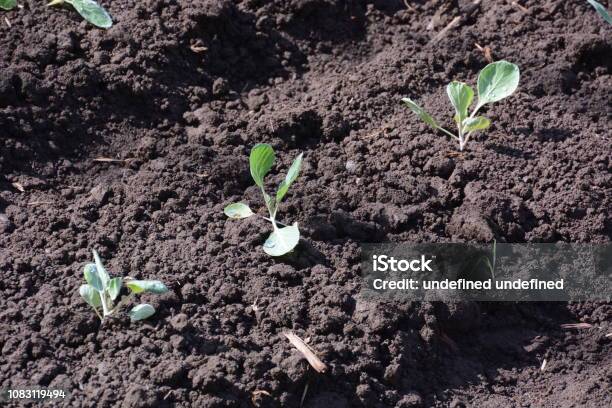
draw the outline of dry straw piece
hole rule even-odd
[[[298,351],[300,351],[309,363],[316,371],[320,373],[324,373],[327,369],[327,367],[307,344],[299,337],[290,331],[288,332],[283,332],[283,334],[291,343]]]
[[[104,157],[99,157],[92,160],[95,162],[99,162],[118,163],[122,163],[128,161],[125,159],[116,159]]]
[[[566,329],[587,329],[592,327],[594,326],[588,323],[569,323],[567,324],[561,324],[561,328]]]
[[[13,182],[12,185],[14,188],[21,192],[25,192],[25,189],[21,183],[17,182]]]

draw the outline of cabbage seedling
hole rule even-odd
[[[299,241],[300,235],[297,222],[289,226],[276,221],[277,212],[280,204],[292,184],[298,177],[302,162],[303,152],[294,160],[287,173],[284,180],[280,184],[274,197],[269,196],[266,192],[264,184],[264,178],[271,168],[275,160],[275,154],[273,148],[268,144],[257,144],[250,152],[250,169],[251,175],[256,184],[260,188],[270,217],[261,217],[271,222],[273,230],[263,245],[264,251],[271,256],[281,256],[293,250]],[[246,218],[256,214],[245,203],[233,203],[224,208],[224,212],[229,218],[236,219]]]
[[[607,23],[612,24],[612,18],[606,8],[600,3],[594,0],[587,0],[595,9],[597,12]]]
[[[472,102],[474,95],[473,89],[465,83],[454,81],[447,86],[447,94],[456,112],[454,119],[458,129],[458,134],[456,135],[441,127],[434,118],[410,98],[402,98],[403,102],[428,125],[445,133],[459,142],[459,151],[462,151],[474,132],[487,129],[490,125],[490,120],[482,116],[476,116],[477,112],[486,104],[498,101],[511,95],[518,87],[520,74],[518,66],[506,61],[499,61],[487,65],[479,74],[477,82],[478,101],[472,113],[468,116],[468,109]]]
[[[113,23],[111,18],[107,11],[94,0],[52,0],[47,6],[61,5],[65,3],[72,5],[77,12],[86,20],[97,27],[103,28],[107,28],[111,27]]]
[[[118,277],[111,278],[102,263],[98,254],[94,249],[93,254],[95,263],[87,264],[84,269],[84,276],[87,284],[81,285],[79,292],[81,296],[94,310],[101,320],[108,316],[118,312],[120,308],[136,294],[145,293],[149,293],[162,294],[168,291],[167,287],[160,281],[152,280],[135,280],[129,277],[122,278]],[[131,309],[129,315],[132,321],[136,321],[146,319],[155,313],[155,309],[150,304],[140,304]],[[126,286],[130,292],[128,296],[124,296],[116,305],[114,303],[119,296],[123,284]]]
[[[11,10],[17,6],[17,4],[16,0],[0,0],[0,9],[7,10]]]

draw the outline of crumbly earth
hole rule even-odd
[[[116,22],[110,30],[95,29],[70,9],[46,7],[42,1],[19,0],[24,7],[0,15],[0,388],[34,386],[67,389],[68,396],[56,406],[85,407],[611,407],[611,304],[406,303],[365,300],[359,296],[360,242],[535,242],[609,242],[612,236],[611,116],[612,30],[585,1],[549,0],[505,1],[473,1],[333,0],[102,0]],[[521,84],[515,95],[484,110],[494,124],[458,155],[454,143],[422,123],[398,101],[409,95],[450,126],[451,109],[443,89],[451,78],[472,83],[487,61],[475,44],[490,47],[493,58],[510,60],[521,67]],[[295,255],[273,260],[260,249],[270,227],[263,220],[228,221],[221,210],[230,202],[243,200],[260,209],[262,202],[248,171],[248,150],[259,141],[273,144],[279,159],[268,181],[277,183],[296,154],[305,152],[303,171],[280,210],[282,221],[299,222],[304,237]],[[131,323],[123,316],[101,323],[76,293],[93,247],[98,250],[112,273],[165,281],[171,289],[167,295],[146,297],[159,311],[145,323]],[[318,375],[280,333],[289,328],[306,340],[330,368]],[[591,328],[566,330],[561,323],[590,322]],[[440,38],[433,38],[458,15],[461,21]]]

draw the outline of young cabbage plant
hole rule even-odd
[[[607,9],[600,3],[594,0],[587,0],[595,9],[597,12],[607,23],[612,24],[612,18],[609,13]]]
[[[97,27],[104,28],[108,28],[112,26],[113,22],[108,12],[94,0],[52,0],[47,6],[63,5],[65,3],[69,4],[86,20]]]
[[[251,175],[256,184],[260,188],[270,217],[261,217],[271,222],[273,230],[263,245],[264,251],[271,256],[281,256],[293,250],[299,241],[300,235],[297,222],[292,225],[285,225],[276,220],[279,205],[287,193],[291,185],[298,177],[302,161],[303,153],[295,158],[284,179],[279,186],[274,198],[267,194],[264,183],[264,178],[271,168],[275,160],[275,154],[273,148],[267,144],[257,144],[250,152],[250,169]],[[256,214],[245,203],[233,203],[224,208],[224,212],[229,218],[236,219],[246,218]]]
[[[11,10],[17,6],[17,1],[15,0],[0,0],[0,9],[7,10]]]
[[[129,277],[117,277],[111,278],[102,263],[98,254],[94,249],[93,254],[95,263],[87,264],[84,269],[84,276],[87,284],[81,285],[79,292],[81,296],[94,310],[102,321],[106,317],[117,313],[123,305],[127,303],[134,295],[144,293],[162,294],[168,291],[167,287],[161,282],[156,280],[136,280]],[[155,313],[155,309],[150,304],[140,304],[131,309],[129,315],[132,321],[136,321],[145,319],[151,316]],[[123,285],[129,290],[129,294],[125,296],[115,305],[115,302],[119,296]]]
[[[511,95],[518,87],[520,75],[518,66],[506,61],[499,61],[487,65],[479,74],[477,82],[478,101],[473,111],[468,116],[468,110],[473,100],[474,92],[470,86],[462,82],[454,81],[447,86],[447,94],[456,112],[454,119],[458,129],[458,134],[456,135],[441,127],[434,118],[410,98],[401,99],[419,118],[432,127],[441,131],[458,141],[461,152],[474,132],[487,129],[491,123],[488,118],[476,115],[481,108],[486,104],[498,101]]]

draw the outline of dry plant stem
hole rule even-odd
[[[408,10],[414,11],[416,9],[411,5],[410,4],[408,0],[403,0],[404,4]]]
[[[516,1],[512,1],[512,3],[510,3],[526,14],[530,14],[530,10],[522,5]]]
[[[457,16],[433,38],[430,42],[435,42],[439,40],[446,35],[447,32],[449,31],[458,24],[462,17],[461,16]]]
[[[561,328],[566,329],[587,329],[593,327],[593,325],[588,323],[569,323],[567,324],[563,324],[562,323]]]
[[[471,5],[471,10],[469,10],[465,16],[458,16],[456,17],[434,37],[431,39],[430,44],[439,40],[443,37],[453,28],[464,18],[467,18],[476,11],[477,7],[483,0],[474,0]]]
[[[98,162],[117,163],[124,163],[134,159],[116,159],[104,157],[100,157],[93,159],[94,162]]]
[[[288,332],[283,332],[283,334],[291,343],[296,349],[302,353],[312,367],[319,373],[323,373],[327,370],[327,366],[317,357],[310,347],[299,337],[290,331]]]

